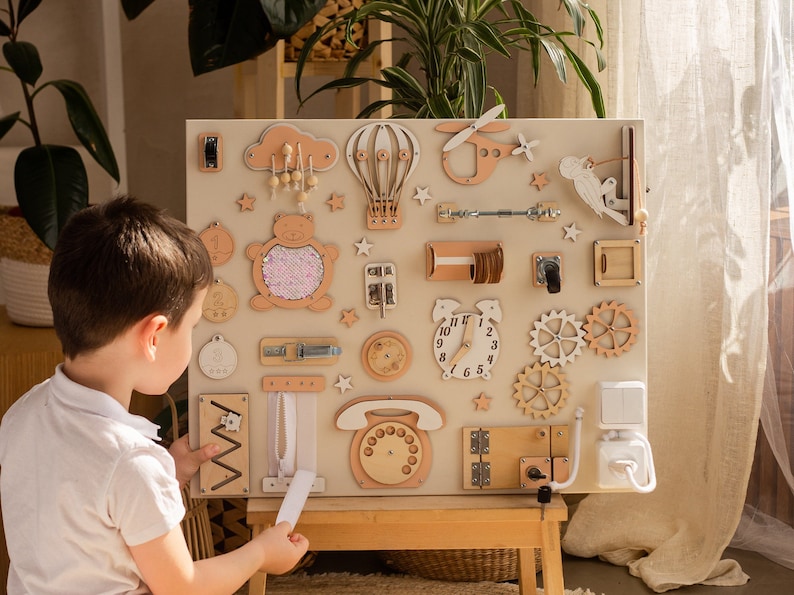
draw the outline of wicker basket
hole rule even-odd
[[[291,37],[285,45],[284,58],[285,62],[296,62],[299,55],[307,39],[318,29],[322,27],[331,20],[346,13],[352,9],[361,7],[365,0],[327,0],[326,4],[312,20]],[[313,61],[345,61],[357,53],[357,49],[346,43],[345,38],[345,28],[341,27],[327,34],[313,49],[309,59]],[[363,23],[356,25],[352,33],[352,40],[362,49],[366,44],[366,29]]]
[[[481,581],[500,582],[518,579],[518,562],[516,549],[502,549],[452,550],[400,550],[379,552],[384,563],[402,573],[421,577],[426,579],[465,582],[477,582]],[[541,567],[540,550],[535,549],[535,572],[539,571]]]
[[[17,207],[0,207],[0,286],[2,287],[9,319],[16,324],[38,327],[51,327],[53,323],[53,316],[47,292],[49,265],[52,258],[52,252],[36,235],[26,221]]]
[[[53,253],[36,235],[27,223],[17,207],[6,207],[0,206],[0,257],[33,264],[48,265],[51,261]]]

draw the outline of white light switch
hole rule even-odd
[[[632,428],[645,425],[646,405],[646,396],[645,385],[638,381],[622,381],[620,382],[600,382],[598,386],[598,393],[600,408],[600,427],[605,428],[615,429]]]

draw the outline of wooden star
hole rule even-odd
[[[235,201],[241,206],[241,212],[248,211],[248,210],[253,211],[255,206],[253,204],[257,198],[253,197],[249,197],[245,192],[243,197]]]
[[[429,194],[429,187],[421,188],[416,186],[416,194],[412,197],[419,201],[422,207],[426,201],[432,198]]]
[[[539,174],[532,173],[534,178],[530,185],[537,186],[538,190],[542,190],[544,186],[550,183],[546,178],[546,172]]]
[[[330,199],[326,200],[326,204],[330,205],[332,213],[338,209],[344,209],[344,203],[345,195],[338,195],[333,192]]]
[[[353,388],[351,383],[352,377],[344,377],[341,373],[338,377],[338,382],[333,385],[339,389],[341,394],[344,394],[347,390],[351,390]]]
[[[364,236],[361,241],[354,243],[357,249],[357,255],[365,254],[365,255],[369,256],[370,249],[375,245],[367,242]]]
[[[563,228],[565,231],[564,239],[569,239],[576,243],[577,240],[577,236],[582,233],[582,230],[578,230],[576,227],[576,223],[575,222],[568,226],[564,226]]]
[[[340,321],[342,323],[347,324],[348,328],[352,327],[355,322],[359,320],[355,313],[354,308],[349,310],[342,310],[342,317]]]
[[[473,400],[476,405],[476,411],[483,410],[489,410],[489,403],[492,398],[486,396],[485,393],[481,393],[478,397],[474,398]]]

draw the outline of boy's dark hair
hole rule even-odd
[[[165,315],[171,325],[178,326],[197,293],[212,282],[212,265],[205,247],[192,230],[163,211],[129,196],[122,196],[103,204],[92,206],[73,215],[64,227],[56,245],[50,269],[48,293],[53,312],[54,328],[62,344],[64,355],[70,357],[97,349],[109,343],[130,327],[147,316],[157,313]]]

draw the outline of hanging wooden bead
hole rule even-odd
[[[297,165],[295,169],[291,172],[291,177],[293,184],[293,189],[298,190],[303,190],[303,173],[304,165],[301,144],[297,142],[298,158]]]
[[[271,189],[271,200],[276,200],[276,190],[279,186],[280,182],[279,178],[276,172],[275,159],[275,154],[273,154],[271,160],[271,171],[272,173],[268,180],[268,184]]]
[[[293,183],[293,189],[300,189],[300,183],[302,179],[302,171],[296,169],[291,172],[291,179]]]
[[[310,154],[308,158],[309,168],[309,175],[306,180],[308,187],[309,192],[313,191],[317,188],[318,184],[318,179],[313,170],[313,160]]]
[[[308,199],[308,194],[304,191],[300,191],[297,195],[296,199],[297,199],[299,210],[301,214],[306,213],[306,209],[305,204]]]
[[[285,167],[287,167],[291,161],[291,157],[293,152],[292,146],[285,142],[282,147],[282,154],[284,157]]]

